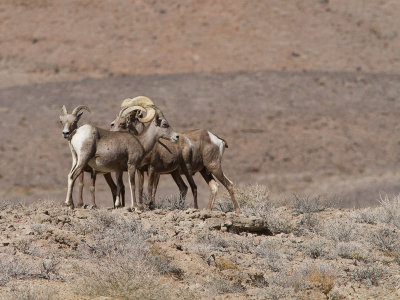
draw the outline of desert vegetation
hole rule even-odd
[[[82,209],[70,210],[53,201],[38,202],[30,205],[1,202],[0,208],[0,229],[2,233],[0,244],[0,299],[93,299],[103,296],[113,299],[202,299],[217,298],[222,294],[229,298],[250,299],[363,299],[381,297],[392,299],[399,298],[400,240],[400,197],[381,197],[378,207],[361,209],[337,209],[337,199],[298,195],[283,199],[273,199],[265,186],[251,185],[236,188],[236,195],[243,211],[241,215],[234,214],[228,192],[217,198],[214,211],[196,210],[185,206],[180,197],[171,197],[159,202],[158,207],[153,211],[131,212],[101,208],[94,210]]]

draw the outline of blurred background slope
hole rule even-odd
[[[83,122],[89,121],[105,128],[114,117],[123,98],[143,94],[149,96],[165,110],[167,117],[178,131],[203,127],[227,139],[229,146],[224,157],[224,166],[228,176],[238,183],[259,183],[268,185],[273,195],[282,196],[293,193],[308,193],[340,196],[346,206],[375,204],[381,193],[397,193],[400,189],[399,158],[400,136],[398,132],[400,45],[398,34],[400,26],[400,1],[349,1],[343,0],[271,1],[88,1],[2,0],[0,7],[0,195],[7,198],[32,200],[48,197],[63,201],[67,175],[71,160],[69,150],[56,125],[61,105],[66,104],[69,110],[80,103],[89,105],[93,112],[84,116]],[[98,196],[100,203],[110,204],[108,192],[103,179],[99,179]],[[175,193],[177,189],[170,179],[162,179],[161,194]],[[208,189],[197,176],[202,201],[208,198]]]

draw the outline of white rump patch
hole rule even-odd
[[[210,132],[208,130],[208,133],[212,143],[219,147],[220,156],[219,158],[221,162],[221,160],[225,149],[225,145],[224,141],[219,138]]]

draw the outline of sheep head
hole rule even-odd
[[[73,109],[73,110],[69,115],[66,108],[64,104],[62,108],[62,113],[59,117],[60,122],[63,127],[63,132],[62,130],[63,137],[67,139],[70,137],[71,133],[75,131],[76,130],[78,126],[78,122],[83,113],[84,112],[80,110],[86,110],[90,113],[90,109],[86,106],[84,105],[80,105]]]

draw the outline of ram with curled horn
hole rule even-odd
[[[116,208],[122,204],[121,197],[121,193],[123,189],[122,180],[122,174],[127,170],[129,179],[131,199],[131,209],[139,209],[142,207],[136,203],[135,194],[135,176],[136,170],[142,160],[145,156],[153,147],[160,137],[173,142],[178,141],[179,135],[169,126],[168,122],[156,107],[136,105],[128,107],[121,112],[120,116],[133,118],[133,121],[141,123],[147,121],[147,126],[140,134],[135,135],[128,131],[120,132],[115,132],[106,130],[87,124],[76,129],[75,133],[70,139],[70,146],[73,157],[73,164],[71,170],[68,175],[68,189],[66,199],[66,205],[73,209],[74,205],[72,195],[73,187],[76,179],[83,171],[85,167],[90,166],[95,172],[104,174],[114,172],[117,174],[117,187],[115,204]]]
[[[62,107],[62,114],[59,118],[61,123],[63,127],[63,137],[71,142],[71,138],[78,128],[78,122],[83,113],[82,109],[90,112],[90,109],[85,105],[80,105],[73,109],[73,111],[69,114],[64,104]],[[91,177],[91,187],[90,185],[91,203],[92,207],[96,207],[95,198],[95,192],[96,172],[89,166],[85,166],[82,173],[79,177],[79,193],[78,191],[79,198],[78,202],[77,207],[82,207],[84,204],[83,199],[84,177],[84,172],[90,173]],[[111,190],[114,204],[116,198],[117,188],[114,182],[110,173],[105,173],[104,177]],[[73,159],[75,158],[73,154]]]
[[[170,174],[180,190],[180,195],[184,201],[188,188],[182,179],[181,175],[184,174],[188,181],[192,191],[194,200],[194,207],[198,209],[197,196],[197,187],[193,179],[193,175],[199,171],[210,188],[210,197],[208,202],[207,209],[211,210],[214,201],[218,190],[218,184],[214,178],[218,179],[226,188],[230,195],[236,212],[239,213],[240,209],[234,195],[233,184],[224,174],[221,163],[224,151],[227,146],[226,142],[209,131],[202,129],[180,133],[180,138],[178,143],[172,143],[163,140],[156,144],[152,150],[142,161],[138,170],[139,184],[139,202],[142,203],[142,199],[144,178],[144,172],[147,171],[148,175],[148,194],[150,197],[150,205],[154,205],[155,196],[160,174]],[[128,130],[136,134],[145,128],[142,123],[139,124],[131,121],[132,117],[128,113],[120,114],[111,124],[111,130],[120,131]],[[134,102],[125,100],[121,106],[126,107],[127,103],[133,104]]]
[[[123,101],[121,104],[121,110],[131,106],[141,106],[145,108],[149,106],[155,106],[155,105],[152,100],[147,97],[143,96],[137,96],[139,97],[132,98],[128,98],[124,100]]]

